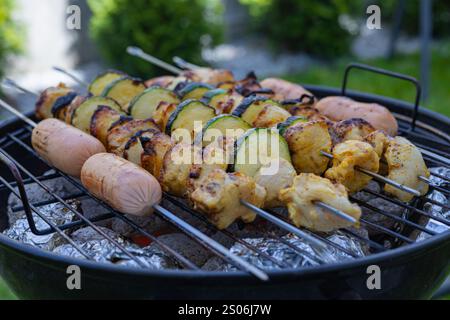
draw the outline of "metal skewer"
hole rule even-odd
[[[144,52],[141,48],[133,46],[130,46],[126,49],[128,54],[138,57],[151,63],[168,71],[178,75],[182,74],[183,70],[178,68],[163,61],[155,57]]]
[[[57,71],[62,73],[70,77],[71,78],[80,85],[84,87],[88,87],[89,85],[89,84],[79,78],[72,73],[60,67],[54,66],[52,68]]]
[[[185,69],[191,70],[200,69],[201,67],[199,66],[186,61],[180,57],[176,56],[171,60],[179,67]]]
[[[38,96],[40,95],[23,87],[18,84],[13,80],[9,78],[5,78],[2,82],[3,85],[16,88],[17,89],[18,89],[24,93],[36,96]]]

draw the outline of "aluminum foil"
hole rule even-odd
[[[94,261],[107,263],[111,263],[133,267],[141,267],[141,265],[152,269],[159,269],[176,268],[175,264],[160,250],[152,246],[141,248],[125,239],[125,238],[111,230],[103,227],[98,227],[104,232],[118,243],[125,249],[133,255],[142,263],[140,265],[126,254],[114,244],[104,237],[91,227],[87,227],[78,230],[73,233],[71,237],[77,245],[83,249]],[[52,251],[55,253],[76,258],[86,259],[76,248],[69,244],[64,244],[57,247]]]
[[[318,251],[312,247],[303,240],[291,234],[281,237],[282,241],[289,242],[290,246],[278,240],[271,238],[251,238],[243,239],[268,255],[283,263],[290,268],[299,268],[317,265],[323,263],[331,263],[346,260],[354,258],[353,257],[332,246],[328,245],[326,249]],[[263,269],[279,269],[283,268],[269,259],[259,255],[239,243],[237,243],[230,248],[230,251],[256,266]],[[338,231],[328,236],[329,240],[343,247],[352,253],[357,257],[361,257],[365,255],[361,242],[354,238]],[[213,258],[204,265],[203,269],[212,269],[228,271],[234,271],[238,269],[234,265],[226,264],[221,264]],[[296,249],[292,248],[293,245]]]
[[[424,206],[424,210],[434,216],[450,220],[450,210],[444,208],[438,205],[430,203],[426,203]],[[438,221],[431,219],[430,218],[426,225],[427,229],[440,233],[450,230],[450,227]],[[438,191],[435,190],[429,194],[427,198],[434,200],[444,205],[450,206],[450,196],[445,195]],[[447,189],[450,189],[450,183],[438,177],[431,175],[430,179],[434,185],[440,186]],[[436,168],[431,168],[430,172],[439,174],[446,177],[446,178],[450,178],[450,169],[442,167],[438,167]],[[431,235],[423,232],[417,237],[417,241],[421,241],[430,237]]]

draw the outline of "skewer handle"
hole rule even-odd
[[[2,82],[3,85],[16,88],[24,93],[32,95],[36,97],[37,97],[40,95],[23,87],[18,84],[13,80],[9,78],[5,78]]]
[[[172,58],[173,62],[179,67],[184,69],[193,70],[201,68],[200,66],[193,64],[181,58],[181,57],[176,56]]]
[[[0,100],[0,106],[12,113],[28,124],[33,127],[36,127],[37,125],[35,122],[23,114],[19,111],[14,108],[1,99]]]
[[[84,87],[88,87],[89,85],[89,84],[79,78],[72,73],[62,68],[55,66],[51,67],[55,70],[68,76],[80,85]]]
[[[141,48],[133,46],[129,46],[128,48],[127,46],[127,53],[134,56],[138,57],[155,65],[175,74],[179,75],[182,74],[183,70],[169,64],[159,59],[144,52]]]

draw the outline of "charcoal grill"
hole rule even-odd
[[[64,230],[93,225],[97,221],[114,217],[128,224],[136,231],[160,245],[165,252],[183,268],[179,270],[155,270],[144,268],[132,268],[63,256],[26,245],[0,234],[0,273],[13,291],[21,298],[119,298],[182,299],[240,298],[251,299],[364,299],[429,298],[450,273],[450,231],[438,234],[428,230],[419,223],[420,218],[432,218],[450,226],[450,221],[431,216],[423,210],[424,198],[416,199],[412,204],[403,204],[393,199],[389,199],[408,210],[407,217],[390,216],[381,210],[373,207],[371,209],[394,220],[405,227],[400,231],[392,230],[368,221],[361,221],[368,228],[375,229],[395,243],[395,247],[387,249],[378,241],[360,238],[376,253],[343,262],[296,269],[286,267],[279,270],[267,271],[268,281],[262,281],[244,270],[229,272],[200,270],[196,265],[167,245],[160,243],[155,235],[149,233],[135,223],[96,199],[108,211],[91,221],[78,212],[80,220],[62,225],[56,225],[50,222],[47,229],[38,229],[34,224],[31,211],[40,216],[39,207],[52,202],[67,205],[67,199],[90,196],[78,181],[57,171],[51,175],[42,175],[51,168],[30,147],[31,127],[19,120],[8,120],[1,125],[0,152],[0,197],[1,229],[5,229],[8,225],[6,210],[8,196],[13,192],[20,196],[32,231],[37,234],[61,233],[70,244],[83,253],[81,248],[63,233]],[[438,156],[423,154],[428,166],[439,166],[449,168],[450,150],[450,119],[432,111],[419,109],[420,87],[413,78],[374,68],[353,64],[346,69],[343,85],[341,89],[316,86],[304,86],[318,97],[343,94],[360,101],[379,103],[389,108],[399,121],[399,134],[407,137],[423,150],[431,152]],[[356,68],[363,69],[406,80],[415,85],[417,92],[415,104],[375,95],[347,90],[346,85],[350,71]],[[53,200],[29,203],[23,186],[29,183],[41,183],[48,178],[63,177],[75,186],[79,192],[71,196],[62,198],[53,193]],[[70,264],[80,266],[82,274],[82,290],[67,290],[67,268]],[[367,288],[367,268],[372,264],[381,268],[382,288],[371,290]],[[176,227],[222,258],[228,259],[203,239],[197,237],[174,220],[170,220]],[[181,208],[198,219],[204,219],[177,199],[166,195],[164,200]],[[258,254],[263,255],[258,249],[227,230],[224,234]],[[131,258],[140,261],[113,239],[99,231],[101,235]],[[347,250],[317,234],[310,234],[315,238],[338,250]],[[420,242],[415,242],[412,235],[418,232],[428,233],[430,237]],[[450,191],[440,187],[434,188],[447,195]],[[343,231],[357,237],[349,229]],[[374,194],[380,197],[389,198],[382,194]],[[368,206],[363,201],[360,206]]]

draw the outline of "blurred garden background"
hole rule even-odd
[[[425,96],[421,103],[425,107],[450,116],[450,1],[442,0],[319,0],[64,0],[0,0],[0,76],[9,76],[31,90],[39,91],[62,80],[70,85],[76,85],[71,79],[51,69],[53,65],[67,68],[88,82],[103,68],[115,68],[146,79],[167,72],[126,54],[125,48],[130,45],[135,45],[159,58],[171,63],[175,55],[197,64],[231,69],[239,78],[254,69],[258,76],[279,76],[296,82],[340,87],[345,66],[350,62],[361,62],[420,78],[425,87]],[[414,99],[414,89],[406,83],[360,72],[353,74],[349,85],[352,89],[370,92],[410,101]],[[1,95],[22,110],[30,110],[34,103],[33,98],[19,93],[14,89],[2,86],[0,90]],[[370,13],[365,12],[369,5],[378,5],[381,11],[381,29],[369,29],[367,23]],[[14,297],[0,279],[0,298]],[[7,112],[0,112],[0,122],[10,116]],[[76,8],[80,9],[78,18]]]

